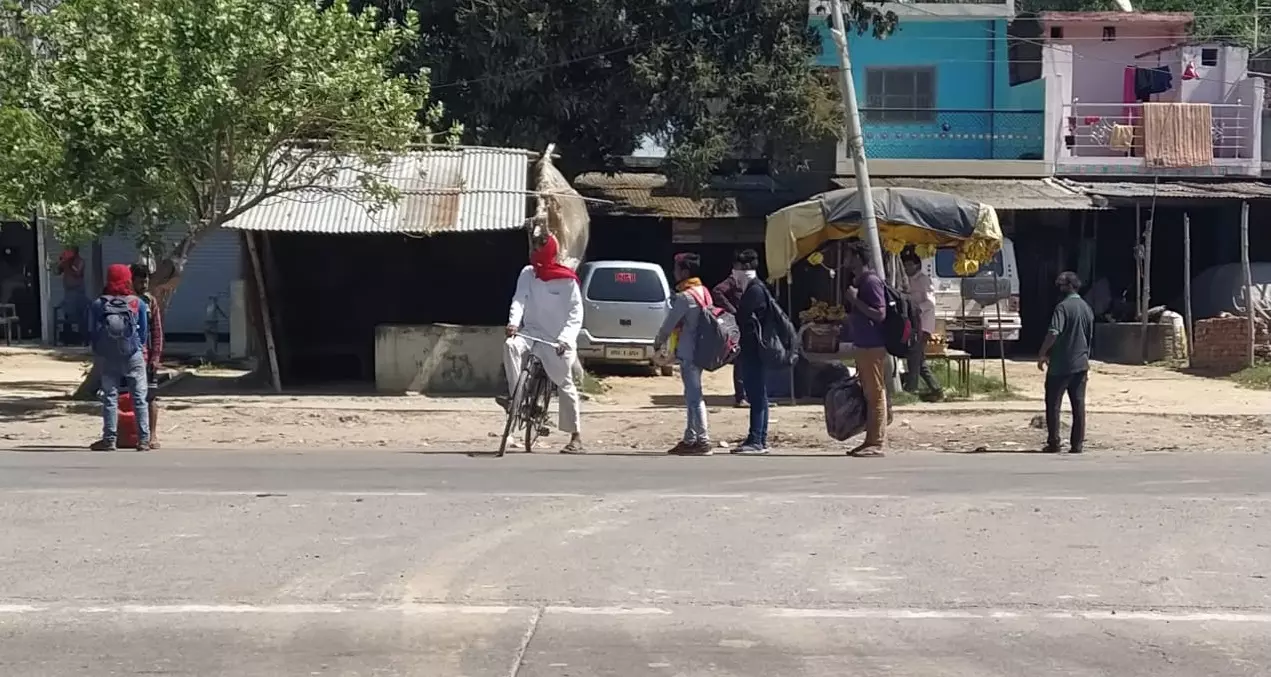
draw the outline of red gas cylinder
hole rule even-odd
[[[124,448],[135,448],[139,442],[136,415],[131,395],[127,392],[120,392],[118,402],[117,446]]]

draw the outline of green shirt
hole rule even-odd
[[[1058,304],[1053,312],[1048,331],[1052,335],[1056,337],[1049,354],[1048,376],[1065,376],[1088,370],[1090,351],[1093,335],[1094,314],[1089,305],[1077,294],[1073,292]]]

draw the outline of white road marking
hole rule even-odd
[[[1011,502],[1078,502],[1105,499],[1123,498],[1175,502],[1270,503],[1271,495],[1161,495],[1143,494],[1084,496],[1010,494],[984,494],[973,492],[928,493],[923,495],[846,493],[810,493],[804,494],[778,491],[735,493],[663,493],[637,490],[596,493],[564,492],[494,492],[451,490],[430,492],[416,491],[329,491],[317,489],[275,490],[232,490],[101,488],[77,488],[0,489],[0,495],[56,495],[115,494],[126,495],[131,502],[147,494],[162,496],[257,498],[264,500],[286,497],[389,498],[430,498],[446,500],[457,498],[520,499],[582,499],[605,500],[617,499],[668,500],[711,500],[750,501],[759,499],[872,501],[887,500],[947,500],[973,497],[977,500]]]
[[[1215,622],[1271,624],[1271,613],[1247,613],[1202,611],[1184,612],[1172,612],[1081,610],[1048,611],[1040,610],[984,610],[964,609],[950,610],[928,609],[889,609],[862,608],[858,609],[771,609],[769,615],[781,618],[816,619],[860,619],[893,620],[955,619],[964,620],[987,619],[1073,619],[1115,621],[1186,622]]]
[[[660,615],[672,615],[673,611],[665,609],[649,607],[584,607],[548,606],[544,611],[549,614],[559,614],[605,616],[637,616]]]
[[[45,604],[0,604],[0,615],[60,614],[65,615],[172,615],[262,614],[299,615],[357,613],[387,613],[407,615],[505,615],[515,612],[528,612],[535,618],[554,614],[592,616],[665,616],[709,613],[746,615],[754,614],[783,619],[824,620],[849,619],[908,621],[942,620],[1077,619],[1110,622],[1169,622],[1271,624],[1271,612],[1242,612],[1217,609],[1197,610],[1153,611],[1090,609],[1005,609],[983,608],[951,609],[901,608],[783,608],[761,607],[577,607],[562,605],[540,607],[425,604],[371,605],[343,604],[179,604],[159,605],[125,604],[83,606],[49,603]]]

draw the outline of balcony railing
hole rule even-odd
[[[866,108],[861,111],[865,147],[868,157],[885,159],[1021,160],[1042,160],[1044,147],[1044,112],[1039,110],[974,110]]]
[[[1075,103],[1065,106],[1060,122],[1059,138],[1062,148],[1058,161],[1079,164],[1106,162],[1125,163],[1127,158],[1134,165],[1144,160],[1145,140],[1143,124],[1143,103]],[[1258,124],[1251,106],[1236,104],[1211,104],[1212,123],[1209,131],[1215,160],[1249,160],[1253,158],[1254,124]]]

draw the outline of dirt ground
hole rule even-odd
[[[165,388],[158,435],[166,450],[221,448],[242,450],[288,448],[302,449],[371,447],[423,451],[486,451],[497,446],[503,415],[489,399],[301,392],[276,395],[247,391],[234,378],[242,372],[202,370]],[[1106,453],[1222,451],[1264,452],[1271,449],[1271,393],[1240,389],[1228,381],[1186,375],[1166,368],[1096,365],[1088,392],[1090,415],[1087,450]],[[95,403],[68,403],[63,397],[76,386],[83,372],[83,355],[28,348],[0,348],[0,448],[35,450],[81,448],[99,435],[100,421]],[[1044,439],[1040,418],[1041,376],[1032,363],[1008,362],[1008,380],[1024,399],[898,406],[888,436],[895,450],[971,453],[1009,453],[1036,450]],[[609,452],[659,452],[674,443],[683,427],[678,378],[635,375],[605,377],[606,391],[584,404],[584,424],[591,447]],[[850,444],[831,441],[825,434],[821,406],[777,404],[772,408],[770,444],[802,453],[842,453]],[[731,407],[731,379],[727,369],[707,376],[710,425],[721,444],[738,441],[745,433],[747,412]],[[558,433],[544,441],[548,451],[565,442]],[[983,367],[1000,371],[1000,363],[993,361]]]

